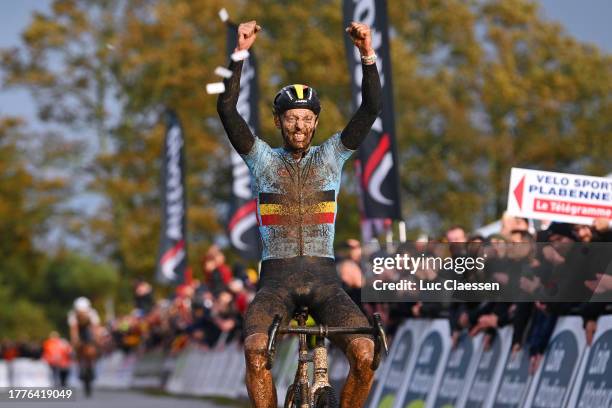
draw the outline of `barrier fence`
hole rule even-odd
[[[498,331],[490,347],[484,351],[481,334],[475,337],[463,335],[452,350],[448,321],[444,319],[406,321],[397,331],[389,356],[382,363],[377,373],[367,408],[446,407],[493,407],[497,408],[526,407],[542,408],[563,407],[612,407],[612,315],[600,317],[592,346],[587,346],[581,318],[574,316],[560,317],[536,374],[529,374],[529,357],[526,350],[511,354],[512,327],[505,327]],[[117,351],[100,359],[98,364],[96,386],[107,388],[156,388],[175,395],[212,396],[240,399],[247,398],[244,383],[245,366],[242,348],[236,342],[210,351],[191,345],[176,356],[169,356],[157,349],[138,356]],[[0,386],[21,386],[42,387],[51,385],[51,372],[44,362],[26,359],[17,359],[9,363],[0,360]],[[273,371],[278,390],[279,401],[283,402],[285,389],[292,382],[297,362],[297,342],[295,338],[279,344]],[[329,356],[330,381],[339,392],[348,371],[348,362],[341,352],[331,348]]]

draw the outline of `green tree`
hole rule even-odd
[[[163,131],[160,121],[164,107],[174,107],[183,122],[187,140],[189,239],[192,265],[197,272],[198,253],[222,231],[223,202],[228,198],[228,144],[215,112],[215,98],[204,93],[203,84],[219,80],[212,74],[216,66],[226,64],[226,29],[216,13],[225,6],[234,20],[257,19],[264,29],[255,47],[260,63],[262,137],[274,144],[280,143],[270,112],[270,99],[282,84],[300,82],[314,85],[322,97],[323,112],[315,143],[343,127],[352,111],[344,44],[340,1],[305,0],[300,2],[195,0],[121,1],[54,0],[49,13],[37,13],[24,32],[20,46],[2,53],[6,85],[29,88],[36,98],[41,119],[51,124],[60,124],[89,143],[93,154],[85,157],[74,177],[85,177],[88,191],[100,197],[102,204],[91,214],[79,214],[70,224],[75,235],[92,245],[94,252],[116,263],[124,276],[152,276],[159,232],[159,160]],[[404,212],[409,220],[426,218],[425,226],[432,230],[457,222],[470,226],[497,219],[504,208],[510,167],[518,166],[601,175],[610,171],[610,131],[611,57],[572,38],[557,25],[542,19],[536,2],[527,0],[423,0],[389,2],[393,80]],[[338,230],[341,237],[358,234],[355,181],[347,169]]]
[[[26,298],[18,297],[11,293],[7,287],[0,286],[0,301],[3,306],[0,309],[0,326],[2,329],[0,339],[29,340],[37,340],[45,338],[53,328],[53,326],[45,313],[45,309],[39,305],[35,304]]]
[[[411,214],[427,214],[433,227],[458,223],[473,226],[497,219],[505,209],[510,167],[521,167],[602,175],[611,170],[609,158],[612,154],[612,146],[609,123],[612,87],[612,58],[589,45],[582,44],[567,34],[559,25],[541,19],[537,2],[524,0],[461,1],[457,0],[424,0],[413,2],[389,2],[391,19],[396,34],[392,44],[396,107],[402,163],[402,182]]]
[[[42,334],[46,335],[51,326],[40,300],[47,295],[45,268],[47,256],[40,248],[42,242],[53,227],[53,219],[61,215],[60,205],[68,190],[65,178],[58,174],[54,174],[48,166],[60,155],[55,147],[50,149],[43,143],[35,143],[34,135],[24,132],[21,121],[14,118],[0,118],[0,232],[0,324],[3,333],[15,337],[37,337]]]

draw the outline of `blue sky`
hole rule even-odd
[[[547,19],[559,21],[567,31],[580,40],[594,44],[608,52],[612,52],[612,25],[608,22],[612,16],[612,0],[540,0],[544,15]],[[0,49],[18,44],[20,33],[29,21],[33,10],[47,10],[51,1],[41,0],[21,0],[17,1],[0,1]],[[31,99],[26,91],[6,90],[0,90],[0,114],[10,114],[23,116],[31,122],[35,122],[35,110]]]

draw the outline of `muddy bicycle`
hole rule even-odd
[[[268,333],[267,356],[267,368],[272,369],[276,348],[277,335],[292,334],[299,336],[298,364],[294,380],[287,390],[284,404],[284,408],[338,408],[338,398],[336,392],[329,383],[327,351],[325,340],[329,335],[346,334],[372,334],[375,338],[375,350],[372,369],[376,369],[380,362],[382,350],[388,355],[388,345],[380,315],[376,313],[373,316],[373,324],[369,327],[329,327],[321,325],[311,327],[305,326],[308,318],[308,308],[302,307],[295,312],[293,318],[297,322],[297,326],[291,326],[281,327],[282,317],[278,315],[275,316]],[[310,353],[307,336],[314,336],[316,344]],[[310,381],[308,366],[311,362],[313,366],[312,384]]]

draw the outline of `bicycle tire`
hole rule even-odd
[[[83,384],[84,393],[87,398],[91,397],[92,393],[92,385],[94,378],[94,374],[93,367],[89,364],[83,364],[80,368],[79,376]]]
[[[299,408],[300,403],[299,398],[299,393],[300,392],[296,393],[296,388],[295,384],[292,384],[288,387],[283,407],[286,408]]]
[[[327,386],[320,388],[315,392],[314,399],[314,408],[339,408],[338,398],[336,394],[334,389],[330,386]]]

